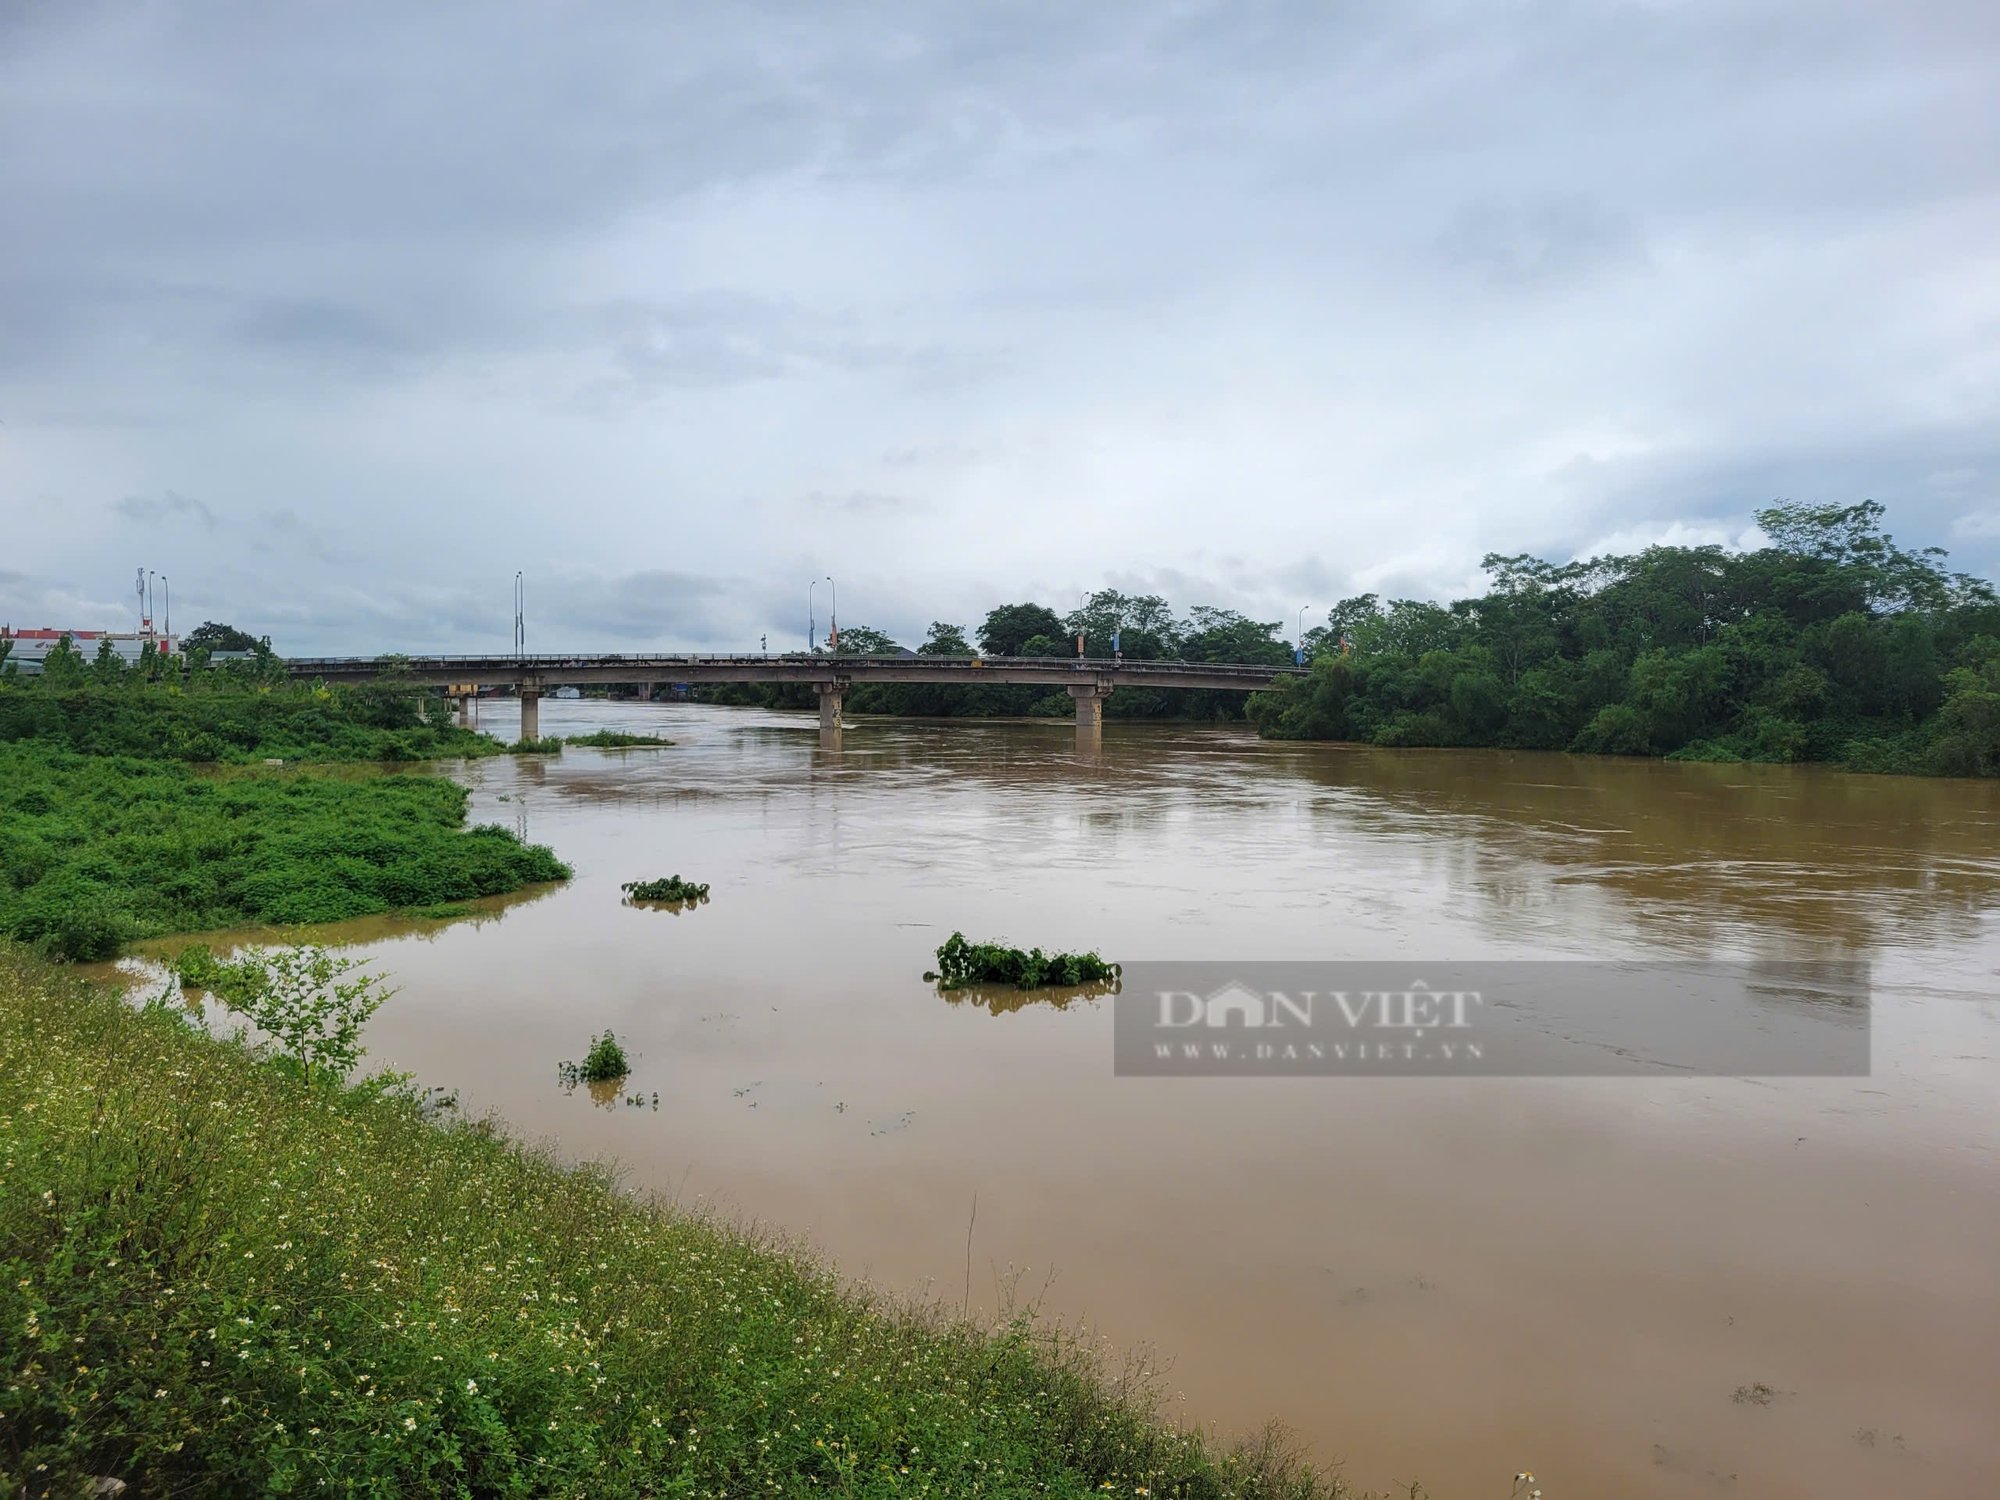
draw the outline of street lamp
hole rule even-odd
[[[809,583],[808,599],[809,611],[809,618],[807,640],[808,654],[813,654],[817,650],[816,635],[816,618],[813,612],[813,594],[819,579],[816,578]]]
[[[1295,649],[1295,666],[1303,666],[1303,615],[1311,606],[1301,606],[1299,613],[1297,636],[1297,645]]]
[[[516,655],[525,656],[525,591],[524,574],[522,570],[517,570],[514,581],[514,602],[513,647]]]
[[[161,574],[160,579],[164,600],[164,632],[170,649],[172,636],[171,627],[171,601],[170,584],[166,575]]]
[[[830,625],[829,646],[832,651],[838,653],[837,587],[832,576],[828,575],[825,581],[829,583],[831,600],[830,605]]]
[[[1080,594],[1079,617],[1076,654],[1080,660],[1084,657],[1086,628],[1085,615],[1091,595],[1089,590],[1085,590]]]

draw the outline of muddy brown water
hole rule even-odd
[[[561,889],[489,903],[472,922],[350,924],[333,934],[373,954],[404,988],[368,1032],[372,1063],[405,1068],[573,1155],[616,1158],[630,1180],[809,1238],[852,1276],[981,1312],[1026,1297],[1118,1350],[1150,1347],[1182,1415],[1228,1434],[1278,1417],[1361,1487],[1421,1482],[1436,1497],[1498,1497],[1528,1468],[1551,1500],[1588,1496],[2000,1496],[2000,785],[1849,776],[1814,768],[1684,766],[1492,752],[1403,752],[1262,743],[1235,729],[1109,725],[1100,751],[1080,755],[1068,724],[859,722],[825,748],[810,718],[693,706],[544,701],[544,734],[617,727],[672,735],[676,747],[450,767],[474,793],[474,815],[552,845],[578,872]],[[1113,1078],[1110,999],[1028,1004],[1009,992],[942,999],[920,977],[953,929],[1119,958],[1858,957],[1874,968],[1872,1074],[1859,1078]],[[560,1088],[555,1069],[607,1026],[627,1042],[644,1108]],[[679,913],[624,905],[619,882],[673,873],[713,885],[710,902]],[[485,728],[512,738],[512,705],[484,703]]]

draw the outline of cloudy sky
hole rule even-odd
[[[803,642],[809,579],[835,577],[841,616],[916,641],[932,617],[973,623],[994,603],[1114,586],[1286,620],[1357,590],[1444,595],[1470,587],[1488,550],[1562,556],[1664,540],[1752,541],[1750,512],[1774,499],[1884,501],[1899,540],[1948,546],[1958,566],[1992,575],[2000,561],[2000,11],[1991,0],[1731,0],[925,4],[88,3],[0,0],[0,621],[81,628],[130,621],[137,565],[171,577],[177,627],[228,619],[296,651],[506,649],[515,569],[526,572],[531,649],[782,646]]]

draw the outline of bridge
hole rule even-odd
[[[480,687],[512,687],[521,699],[521,737],[538,738],[540,697],[553,687],[622,684],[800,683],[812,685],[818,694],[821,729],[838,729],[845,692],[853,685],[868,683],[951,684],[1022,684],[1064,688],[1075,701],[1076,725],[1081,734],[1101,729],[1104,699],[1118,686],[1255,692],[1303,671],[1294,667],[1076,657],[846,656],[794,653],[773,655],[543,655],[292,658],[286,664],[293,679],[352,683],[390,676],[413,685],[439,687],[464,695]]]

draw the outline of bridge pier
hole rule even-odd
[[[822,734],[840,729],[845,687],[847,683],[844,679],[831,682],[820,682],[814,684],[819,700],[819,726]]]
[[[521,718],[519,738],[523,740],[533,740],[539,738],[539,702],[541,694],[538,689],[523,688],[519,695]]]
[[[1102,730],[1104,701],[1112,691],[1111,686],[1094,683],[1071,685],[1066,688],[1075,703],[1075,718],[1076,730],[1080,740],[1086,737],[1100,735]]]

